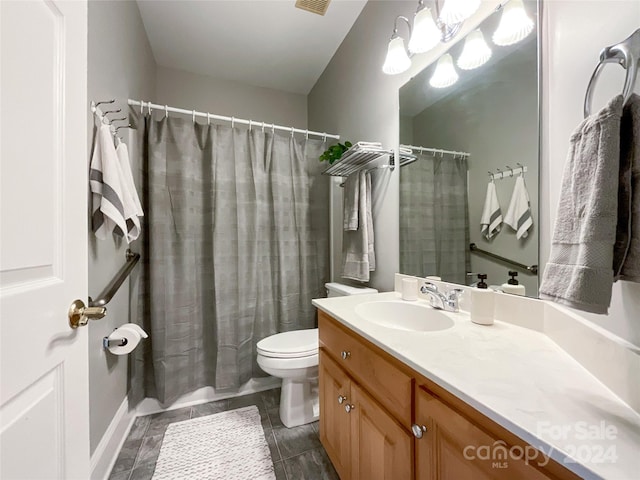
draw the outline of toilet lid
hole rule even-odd
[[[257,352],[265,357],[290,358],[314,355],[318,353],[318,329],[317,329],[298,330],[281,333],[270,336],[262,340],[257,343]]]

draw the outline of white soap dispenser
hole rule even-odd
[[[483,280],[487,279],[487,274],[478,274],[479,281],[476,287],[471,290],[471,300],[470,317],[472,322],[481,325],[492,325],[494,322],[494,301],[495,291],[488,289],[487,283]]]
[[[518,276],[518,272],[514,271],[509,271],[508,273],[511,277],[506,283],[502,284],[501,289],[502,287],[503,292],[511,294],[525,296],[525,289],[524,285],[519,284],[518,280],[515,278]]]

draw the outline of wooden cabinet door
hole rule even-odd
[[[352,450],[351,472],[353,480],[411,480],[413,476],[413,468],[411,435],[406,431],[372,398],[356,385],[352,384],[351,420]]]
[[[345,408],[347,404],[352,403],[351,394],[351,381],[342,368],[337,365],[325,352],[321,350],[319,364],[320,414],[320,439],[337,472],[342,480],[350,480],[351,476],[351,449],[350,418]]]
[[[427,427],[422,437],[415,441],[417,480],[541,480],[550,478],[532,466],[536,460],[529,464],[508,454],[510,446],[495,438],[449,407],[437,398],[421,388],[416,388],[416,410],[415,419],[417,425]]]

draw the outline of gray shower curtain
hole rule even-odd
[[[143,182],[143,202],[146,207],[143,244],[143,274],[140,279],[139,316],[151,337],[138,356],[133,376],[144,377],[145,396],[158,398],[162,403],[170,403],[179,396],[204,386],[214,386],[217,391],[234,390],[253,377],[265,376],[256,363],[256,343],[263,338],[278,332],[317,326],[311,299],[321,296],[328,273],[328,179],[320,174],[322,167],[317,158],[325,148],[321,140],[306,140],[268,132],[194,123],[189,119],[170,117],[155,121],[147,116],[137,123],[144,123]]]
[[[436,275],[447,281],[462,284],[466,284],[466,274],[470,269],[467,175],[467,158],[442,157],[419,153],[417,161],[402,167],[400,171],[400,272],[417,276]]]

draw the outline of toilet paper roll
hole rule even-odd
[[[148,336],[146,332],[140,327],[138,325],[129,323],[122,326],[114,330],[108,337],[111,342],[110,346],[106,348],[114,355],[125,355],[131,353],[139,344],[142,338],[147,338]],[[123,339],[126,340],[125,344],[121,345]]]

